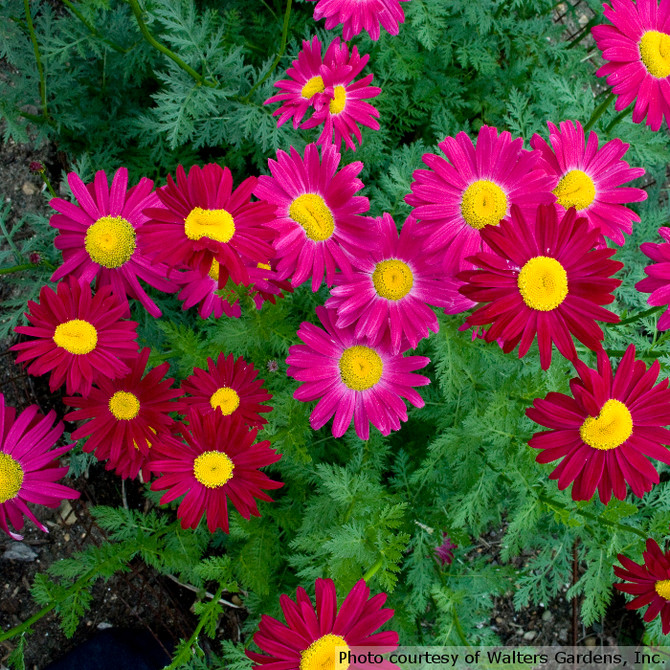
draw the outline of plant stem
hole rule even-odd
[[[600,21],[600,16],[596,15],[581,29],[577,33],[570,41],[567,48],[571,49],[574,47],[583,39],[590,29]]]
[[[46,84],[36,35],[31,15],[29,4],[29,0],[24,0],[24,7],[26,19],[32,43],[40,81],[39,87],[42,110],[42,114],[45,119],[49,120],[46,97]]]
[[[0,275],[3,275],[21,271],[37,267],[37,265],[30,263],[21,264],[6,268],[0,268]]]
[[[62,0],[63,4],[65,4],[75,17],[79,19],[89,30],[93,35],[111,48],[120,53],[126,54],[129,50],[124,48],[110,40],[106,39],[97,29],[93,24],[86,19],[70,0]]]
[[[44,170],[40,170],[40,175],[43,181],[50,193],[53,198],[57,197],[57,195],[51,184],[49,179],[46,174]]]
[[[186,63],[176,54],[167,47],[156,40],[149,30],[142,16],[142,11],[137,0],[127,0],[130,5],[137,22],[142,35],[149,44],[168,57],[195,80],[199,84],[214,88],[216,84],[207,80],[200,74]]]
[[[383,564],[383,557],[380,557],[370,569],[363,575],[362,579],[367,582],[376,574]]]
[[[611,324],[611,327],[615,327],[632,323],[640,319],[644,318],[660,311],[666,308],[666,305],[659,305],[651,308],[627,318],[615,324]]]
[[[608,126],[606,127],[605,132],[606,134],[611,132],[616,125],[624,118],[629,115],[631,111],[634,106],[634,103],[632,103],[618,114]]]
[[[584,133],[588,132],[594,125],[596,122],[603,114],[615,98],[615,94],[610,93],[600,105],[595,109],[590,118],[584,127]]]
[[[280,49],[275,59],[267,73],[258,81],[256,83],[242,99],[241,102],[247,102],[256,89],[265,82],[276,68],[284,53],[286,47],[289,21],[291,12],[292,0],[287,0],[286,9],[284,19]]]

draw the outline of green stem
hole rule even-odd
[[[586,35],[586,33],[590,31],[590,29],[600,21],[600,16],[596,15],[571,39],[567,48],[570,49],[576,46]]]
[[[37,265],[29,263],[21,264],[6,268],[0,268],[0,275],[3,275],[21,271],[37,267]]]
[[[14,255],[16,262],[20,264],[23,259],[22,255],[19,251],[17,247],[9,233],[5,224],[4,216],[5,212],[0,212],[0,230],[5,238]]]
[[[44,170],[40,170],[40,175],[43,181],[50,193],[53,198],[57,197],[57,195],[51,184],[49,179],[46,174]]]
[[[36,35],[31,15],[29,4],[29,0],[24,0],[24,7],[26,19],[32,43],[38,71],[40,82],[39,88],[42,107],[42,114],[45,119],[49,120],[46,97],[46,86],[44,74]]]
[[[363,575],[362,579],[367,582],[379,571],[383,564],[383,557],[380,557],[370,569]]]
[[[129,50],[122,47],[112,41],[107,39],[98,31],[96,27],[83,16],[70,0],[62,0],[63,4],[65,4],[75,17],[79,19],[89,30],[93,35],[111,48],[120,53],[126,54]]]
[[[632,323],[638,320],[654,314],[666,308],[666,305],[659,305],[651,308],[627,318],[615,324],[611,324],[610,328],[611,327],[615,327]]]
[[[599,106],[595,109],[590,118],[584,127],[584,133],[588,132],[594,125],[596,122],[603,114],[609,106],[615,99],[615,95],[611,92]]]
[[[286,8],[284,18],[280,49],[275,59],[267,73],[258,81],[256,83],[242,99],[243,103],[247,102],[251,96],[269,77],[276,68],[284,53],[286,47],[289,21],[291,12],[292,0],[287,0]]]
[[[657,359],[664,355],[664,352],[653,352],[649,350],[641,352],[639,351],[634,352],[637,359],[642,358],[646,358]],[[618,350],[606,350],[607,355],[610,357],[616,357],[621,358],[627,351],[619,348]]]
[[[167,47],[156,40],[150,32],[142,16],[142,11],[137,0],[127,0],[130,5],[137,22],[142,35],[149,44],[169,58],[194,79],[198,83],[212,88],[216,88],[216,84],[207,80],[200,74],[187,64],[176,54]]]
[[[606,128],[604,133],[609,134],[618,123],[630,114],[631,111],[635,104],[633,103],[627,107],[616,116],[610,124]]]

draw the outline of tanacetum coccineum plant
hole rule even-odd
[[[557,603],[567,583],[586,627],[603,618],[616,590],[643,616],[649,641],[663,642],[668,626],[669,424],[667,310],[670,294],[667,216],[661,198],[670,149],[663,126],[669,76],[670,6],[665,0],[619,0],[605,6],[566,3],[562,16],[549,0],[514,2],[512,11],[484,0],[406,0],[184,3],[113,0],[55,12],[47,1],[0,7],[0,36],[11,70],[0,84],[0,109],[7,135],[24,140],[35,133],[56,143],[67,166],[34,165],[53,191],[47,216],[26,217],[1,205],[0,271],[7,284],[0,335],[11,336],[16,363],[47,383],[72,431],[64,441],[56,417],[25,408],[0,410],[0,529],[16,539],[26,518],[44,530],[50,507],[77,494],[77,474],[95,460],[146,495],[146,511],[102,506],[91,511],[112,540],[38,576],[33,592],[41,608],[55,606],[69,635],[89,605],[88,590],[96,579],[137,559],[209,596],[195,606],[198,628],[175,649],[174,665],[194,666],[200,633],[216,637],[219,616],[234,593],[247,611],[238,638],[218,646],[214,667],[308,670],[332,666],[336,647],[511,643],[489,625],[494,600],[512,591],[516,608]],[[503,529],[500,547],[479,553],[471,549],[489,529]],[[23,633],[0,620],[0,642]],[[586,25],[593,25],[597,49],[589,57]]]

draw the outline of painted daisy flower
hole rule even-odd
[[[661,227],[658,231],[664,242],[658,244],[649,242],[643,243],[640,247],[643,253],[654,262],[645,268],[645,272],[648,276],[637,283],[635,288],[642,293],[651,293],[647,301],[649,305],[658,306],[670,304],[670,227]],[[665,310],[658,322],[657,326],[658,330],[667,330],[670,326],[670,310]]]
[[[178,297],[182,303],[182,309],[186,310],[198,304],[198,312],[201,318],[206,319],[213,315],[216,319],[221,318],[224,314],[229,317],[236,318],[241,317],[241,309],[237,295],[231,290],[225,288],[219,289],[219,277],[220,267],[218,260],[213,259],[207,274],[203,276],[199,270],[187,270],[182,273],[179,280],[180,290]]]
[[[193,166],[187,175],[181,165],[177,167],[177,183],[168,174],[167,185],[157,190],[157,194],[164,207],[145,208],[145,214],[151,217],[140,230],[140,239],[148,253],[154,253],[154,262],[164,261],[173,268],[184,265],[197,270],[204,276],[210,271],[214,258],[219,264],[219,287],[223,288],[229,276],[235,283],[249,283],[245,262],[264,262],[273,255],[271,244],[273,233],[265,224],[272,219],[272,208],[265,203],[251,202],[250,197],[256,183],[256,177],[248,177],[234,191],[231,171],[216,164],[208,164],[203,167]]]
[[[442,532],[442,543],[438,546],[434,548],[434,553],[436,557],[440,562],[442,567],[449,565],[453,562],[454,555],[453,554],[453,550],[458,548],[458,545],[454,544],[449,536],[446,532]]]
[[[51,411],[44,418],[39,412],[38,405],[32,405],[16,417],[16,409],[6,406],[4,396],[0,392],[0,528],[16,540],[23,540],[22,536],[9,530],[9,524],[19,531],[24,527],[24,516],[45,532],[49,532],[46,526],[39,522],[26,503],[37,504],[56,509],[64,499],[77,499],[80,493],[56,482],[67,474],[68,467],[57,467],[56,460],[72,448],[73,444],[52,449],[62,435],[64,427],[61,421],[54,426],[55,412]]]
[[[338,610],[336,589],[331,579],[315,579],[315,604],[302,587],[297,588],[295,601],[285,595],[280,596],[280,605],[287,624],[263,614],[254,638],[255,643],[264,654],[245,650],[246,655],[255,663],[254,670],[319,670],[346,666],[337,662],[335,654],[338,647],[343,651],[353,647],[378,647],[380,653],[396,650],[398,642],[398,634],[393,631],[375,632],[394,616],[394,610],[383,607],[387,596],[382,592],[370,598],[370,590],[364,580],[359,580],[347,595]]]
[[[670,17],[670,7],[667,0],[639,0],[635,3],[630,0],[616,0],[612,5],[604,5],[604,16],[614,25],[599,25],[592,28],[592,33],[598,47],[607,63],[597,71],[597,76],[605,76],[616,97],[615,107],[619,112],[635,102],[632,117],[633,122],[640,123],[646,118],[646,124],[655,131],[659,129],[664,118],[670,123]]]
[[[378,130],[380,126],[376,120],[379,116],[377,109],[364,100],[376,97],[381,93],[381,89],[370,85],[375,75],[370,74],[356,81],[353,81],[369,61],[369,55],[360,57],[357,49],[354,45],[350,56],[348,45],[336,39],[328,49],[327,56],[331,53],[331,47],[335,46],[331,56],[320,69],[325,95],[329,102],[315,110],[313,116],[302,124],[302,128],[312,128],[324,124],[323,130],[317,141],[317,145],[334,143],[339,150],[343,139],[346,146],[355,151],[356,146],[351,136],[355,137],[360,145],[362,137],[359,125]]]
[[[280,488],[284,484],[271,479],[257,469],[279,461],[282,455],[274,452],[267,440],[254,444],[258,429],[250,430],[240,422],[228,420],[219,413],[211,413],[203,416],[191,411],[188,427],[181,425],[179,429],[185,443],[168,435],[155,445],[149,467],[152,472],[162,475],[150,485],[153,491],[166,491],[159,504],[166,504],[186,494],[179,506],[177,513],[183,528],[196,528],[206,511],[209,532],[220,528],[227,534],[229,529],[227,505],[228,499],[245,519],[260,515],[255,499],[272,502],[272,498],[263,491]]]
[[[408,420],[404,397],[415,407],[424,407],[424,401],[413,387],[427,385],[431,381],[426,377],[412,373],[428,364],[430,359],[420,356],[405,356],[392,353],[389,343],[385,342],[372,347],[367,339],[356,337],[352,328],[341,329],[336,326],[334,313],[319,305],[315,312],[326,331],[308,322],[302,323],[296,335],[306,344],[290,346],[287,375],[303,383],[294,393],[294,398],[304,402],[320,399],[310,416],[310,425],[315,430],[322,428],[334,414],[332,433],[335,437],[341,437],[349,427],[353,416],[356,433],[363,440],[369,439],[369,423],[373,424],[384,436],[400,428],[400,423]]]
[[[101,378],[114,379],[129,373],[130,369],[124,361],[133,360],[137,356],[136,331],[136,322],[121,319],[127,308],[116,300],[109,286],[101,287],[93,297],[89,286],[72,277],[66,282],[61,280],[56,291],[44,285],[40,292],[40,303],[28,302],[29,312],[24,313],[32,326],[19,326],[14,329],[16,333],[30,336],[30,341],[17,343],[10,349],[21,352],[16,359],[17,363],[32,361],[27,370],[29,374],[39,376],[51,372],[49,385],[52,392],[65,384],[68,395],[76,393],[87,395],[93,382]]]
[[[168,432],[175,423],[168,413],[182,410],[182,405],[173,401],[182,395],[180,390],[171,388],[173,379],[163,379],[169,368],[167,361],[152,369],[144,376],[150,352],[150,348],[144,348],[131,366],[131,372],[123,378],[112,380],[101,378],[85,397],[65,397],[64,404],[78,409],[65,416],[66,421],[87,421],[72,433],[72,438],[77,440],[88,437],[82,451],[89,453],[94,452],[97,459],[101,461],[107,460],[106,470],[115,470],[118,475],[124,478],[135,478],[142,468],[145,477],[147,462],[150,456],[150,448],[163,433]]]
[[[186,406],[203,415],[212,414],[227,416],[247,426],[261,428],[268,421],[260,415],[271,411],[272,407],[263,404],[273,398],[263,386],[264,379],[256,379],[258,372],[252,363],[248,363],[241,357],[234,361],[233,354],[225,355],[220,352],[216,364],[211,357],[207,359],[208,371],[195,367],[193,373],[182,384],[182,392],[189,395],[183,399]]]
[[[626,604],[626,608],[631,610],[638,609],[648,606],[643,617],[644,622],[650,622],[660,615],[662,626],[662,632],[665,636],[670,633],[670,552],[663,552],[654,539],[646,539],[646,550],[643,554],[643,563],[639,564],[622,554],[618,554],[618,559],[623,567],[613,566],[615,575],[625,581],[613,584],[616,589],[625,593],[636,596]]]
[[[573,207],[588,220],[590,227],[597,228],[602,234],[620,245],[626,242],[622,232],[630,234],[632,230],[632,222],[640,222],[640,217],[623,204],[642,201],[648,197],[643,189],[622,186],[626,183],[645,174],[644,168],[632,168],[622,159],[630,146],[619,139],[611,140],[598,149],[598,135],[591,130],[587,142],[580,122],[564,121],[558,129],[552,122],[548,123],[551,146],[536,133],[531,140],[531,145],[540,157],[538,165],[554,178],[555,185],[554,192],[560,212]]]
[[[449,255],[459,259],[461,269],[470,268],[463,260],[482,249],[482,231],[499,224],[503,218],[509,216],[512,206],[517,205],[525,215],[534,215],[538,205],[555,203],[555,196],[550,192],[555,180],[536,165],[537,157],[531,152],[523,149],[523,138],[512,139],[508,131],[499,134],[495,127],[481,126],[475,146],[467,133],[461,132],[455,137],[447,137],[439,146],[446,158],[433,154],[424,154],[423,161],[430,170],[419,169],[414,172],[411,192],[404,199],[413,209],[412,215],[421,222],[416,231],[426,237],[426,251],[442,251],[449,247]]]
[[[387,336],[390,340],[393,353],[416,347],[419,340],[440,329],[437,318],[428,305],[447,306],[452,305],[454,295],[461,297],[453,285],[443,281],[438,265],[430,265],[423,252],[423,246],[415,234],[415,221],[408,217],[399,235],[393,218],[386,213],[377,222],[377,241],[370,245],[368,257],[360,256],[351,259],[355,270],[350,279],[338,274],[335,287],[331,289],[332,297],[326,301],[326,307],[337,312],[337,328],[353,326],[356,338],[367,337],[371,346],[375,346]]]
[[[408,0],[359,0],[353,3],[342,0],[310,0],[317,3],[313,17],[317,21],[325,17],[325,29],[330,30],[342,23],[343,29],[343,39],[348,41],[365,29],[373,41],[379,40],[380,34],[380,24],[391,35],[397,35],[399,31],[399,24],[403,23],[405,18],[400,3]]]
[[[272,259],[269,263],[260,263],[254,268],[249,268],[250,277],[253,283],[250,290],[250,294],[256,306],[256,308],[260,310],[265,302],[276,303],[277,298],[283,298],[283,292],[292,293],[294,289],[290,282],[280,279],[276,267],[276,260]]]
[[[86,184],[74,173],[68,174],[68,183],[80,206],[60,198],[52,198],[49,205],[59,213],[51,216],[50,225],[60,231],[53,244],[62,251],[64,263],[54,273],[50,280],[55,282],[71,274],[89,284],[96,278],[96,287],[109,285],[118,301],[128,307],[128,296],[139,300],[151,316],[160,317],[161,311],[140,285],[138,278],[164,292],[173,293],[178,287],[166,278],[167,268],[162,264],[152,265],[138,244],[137,232],[147,220],[142,209],[158,204],[158,198],[153,191],[153,181],[143,177],[138,184],[128,189],[128,169],[120,168],[114,175],[110,190],[106,173],[97,171],[93,184]]]
[[[281,278],[291,277],[293,287],[301,286],[311,275],[313,291],[317,291],[323,282],[324,272],[327,286],[334,285],[336,268],[350,274],[352,268],[345,252],[355,256],[371,239],[370,218],[360,215],[369,209],[368,197],[354,195],[365,186],[357,176],[364,166],[361,162],[353,162],[338,171],[341,156],[332,145],[321,148],[321,158],[316,144],[308,144],[303,157],[291,146],[290,156],[281,150],[277,152],[277,161],[269,158],[268,163],[272,176],[260,176],[254,194],[275,207],[275,219],[269,225],[278,232],[274,242],[278,273]]]
[[[536,399],[526,413],[530,419],[551,430],[534,434],[528,444],[543,451],[535,459],[541,464],[563,459],[549,477],[557,480],[561,491],[573,482],[572,495],[574,500],[590,500],[597,486],[600,500],[607,505],[612,495],[621,500],[625,498],[628,485],[636,496],[641,497],[659,482],[659,476],[654,467],[645,456],[670,464],[670,452],[664,445],[670,444],[670,431],[663,427],[670,424],[670,392],[667,379],[655,384],[661,368],[657,360],[648,370],[644,362],[635,360],[635,346],[629,345],[615,373],[605,351],[598,351],[597,370],[590,369],[578,359],[575,364],[579,377],[570,381],[572,396],[552,392],[543,399]]]
[[[465,324],[470,327],[491,324],[485,335],[487,343],[502,338],[504,352],[509,354],[519,343],[519,358],[525,356],[537,334],[542,369],[547,370],[551,362],[553,342],[564,357],[575,361],[577,354],[571,334],[592,350],[599,350],[604,336],[595,320],[616,324],[620,317],[600,306],[615,300],[611,293],[622,282],[610,277],[624,265],[609,258],[616,253],[614,249],[593,249],[599,233],[596,229],[588,230],[587,220],[578,216],[572,208],[559,219],[555,206],[541,206],[532,225],[526,221],[518,208],[513,206],[511,220],[503,220],[498,227],[489,226],[482,231],[482,238],[491,251],[480,253],[470,259],[479,269],[459,273],[458,278],[466,282],[459,290],[473,302],[488,303],[466,318]]]

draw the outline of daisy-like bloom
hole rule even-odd
[[[320,70],[324,88],[324,94],[330,102],[317,108],[312,117],[303,123],[301,128],[312,128],[324,124],[323,130],[316,144],[329,144],[333,142],[339,151],[342,139],[345,145],[355,151],[356,146],[351,136],[355,137],[360,145],[362,137],[359,125],[378,130],[380,126],[377,120],[379,113],[375,107],[363,100],[375,97],[381,93],[381,89],[370,85],[373,79],[373,73],[354,81],[369,59],[369,55],[360,57],[357,49],[354,45],[350,56],[348,46],[337,38],[328,49],[327,56],[332,53],[332,57],[325,61]]]
[[[207,164],[202,168],[193,165],[187,176],[181,164],[177,169],[177,183],[168,174],[167,185],[157,190],[157,194],[164,207],[150,207],[144,210],[150,218],[140,231],[140,238],[148,253],[154,253],[154,262],[164,261],[172,267],[184,265],[197,270],[204,276],[211,270],[213,259],[219,263],[219,287],[223,288],[229,277],[236,283],[249,283],[249,278],[245,263],[266,262],[273,254],[271,243],[274,233],[266,224],[272,219],[273,209],[266,203],[249,201],[257,179],[249,176],[234,191],[231,171],[216,164]]]
[[[51,372],[49,384],[52,393],[65,383],[67,394],[80,393],[87,396],[93,382],[101,378],[114,379],[129,373],[130,369],[126,363],[137,356],[136,331],[137,322],[120,319],[126,313],[127,305],[120,304],[113,295],[109,286],[103,286],[92,296],[90,286],[72,277],[59,283],[56,291],[44,285],[40,292],[40,303],[28,302],[29,311],[25,315],[32,326],[19,326],[14,329],[17,333],[29,336],[30,340],[16,344],[10,349],[21,352],[16,358],[17,363],[32,361],[27,370],[29,374],[39,376]]]
[[[124,478],[135,478],[142,468],[145,474],[151,447],[163,433],[170,431],[174,423],[168,412],[182,410],[181,404],[173,401],[182,395],[180,390],[171,388],[173,379],[163,379],[169,368],[167,361],[152,369],[144,375],[150,352],[150,348],[144,348],[132,365],[131,372],[123,378],[112,380],[101,378],[85,397],[65,397],[64,404],[77,408],[64,418],[69,421],[87,421],[72,433],[72,439],[88,438],[82,450],[88,453],[95,452],[96,458],[101,461],[107,460],[106,470],[115,470],[118,475]]]
[[[531,152],[523,149],[523,138],[512,139],[508,131],[499,134],[495,127],[481,126],[475,146],[466,133],[462,132],[455,137],[447,137],[439,146],[446,158],[433,154],[424,154],[423,161],[430,170],[418,169],[413,174],[412,193],[405,196],[405,201],[414,208],[412,214],[420,223],[417,229],[419,234],[426,236],[426,251],[441,251],[449,247],[449,254],[459,260],[459,268],[464,269],[471,267],[464,259],[482,249],[481,232],[489,227],[497,226],[503,218],[509,216],[511,206],[516,205],[527,215],[534,215],[539,204],[552,204],[556,198],[551,192],[555,180],[536,165],[537,157]]]
[[[278,233],[274,242],[278,273],[281,278],[291,277],[293,287],[301,286],[311,275],[313,291],[317,291],[323,282],[324,272],[327,286],[332,286],[335,280],[335,273],[338,268],[348,275],[352,269],[345,251],[354,256],[373,238],[372,219],[360,215],[369,209],[368,197],[354,195],[365,186],[357,176],[364,166],[361,162],[353,162],[338,171],[341,156],[332,145],[321,148],[321,158],[316,144],[308,144],[303,158],[292,146],[290,156],[281,150],[277,152],[277,161],[269,159],[268,163],[272,176],[260,176],[254,194],[275,207],[275,219],[270,224]]]
[[[351,259],[355,270],[350,279],[338,274],[335,287],[331,291],[332,297],[326,301],[326,307],[337,311],[337,328],[353,326],[356,338],[367,337],[371,346],[377,345],[386,337],[390,338],[393,353],[416,347],[419,340],[440,329],[437,318],[428,305],[452,306],[454,295],[461,297],[454,285],[444,282],[440,274],[435,274],[440,265],[430,264],[424,255],[421,240],[415,234],[415,221],[408,217],[399,235],[393,218],[386,213],[377,222],[377,241],[370,245],[368,257],[361,256]]]
[[[70,274],[89,284],[96,278],[96,287],[110,286],[117,300],[128,308],[128,296],[139,300],[150,315],[160,317],[161,311],[140,285],[138,278],[164,292],[173,293],[178,287],[166,278],[167,268],[162,264],[152,265],[138,243],[138,232],[147,220],[142,209],[157,205],[159,200],[153,191],[153,181],[143,177],[138,184],[128,189],[128,169],[120,168],[114,175],[110,190],[106,173],[102,171],[97,172],[93,183],[86,184],[74,173],[68,174],[68,183],[80,206],[60,198],[52,198],[49,205],[59,213],[51,216],[50,225],[60,231],[53,244],[63,252],[63,264],[52,274],[51,281],[57,281]]]
[[[563,459],[549,477],[557,480],[561,491],[573,482],[572,494],[573,500],[589,500],[597,487],[601,501],[607,505],[613,493],[620,500],[625,498],[628,485],[636,496],[641,497],[659,482],[659,475],[645,456],[670,464],[670,452],[664,445],[670,444],[670,431],[663,427],[670,424],[670,392],[667,379],[655,384],[661,368],[657,360],[648,370],[644,362],[635,360],[635,346],[629,345],[614,375],[610,361],[603,349],[598,352],[597,369],[593,370],[580,361],[575,362],[578,377],[570,381],[572,396],[550,392],[545,399],[536,399],[526,413],[529,418],[550,430],[536,433],[528,443],[532,448],[543,450],[535,459],[541,464]]]
[[[641,0],[615,0],[611,5],[604,4],[604,16],[614,25],[599,25],[592,28],[592,33],[606,63],[597,72],[597,76],[605,76],[616,97],[615,107],[619,112],[635,102],[632,117],[633,122],[640,123],[646,118],[646,124],[655,131],[659,129],[664,118],[670,123],[670,9],[670,5],[667,0]]]
[[[462,272],[457,276],[466,283],[459,290],[474,302],[489,303],[473,312],[465,321],[466,326],[482,326],[491,324],[485,335],[486,342],[503,339],[503,352],[510,353],[519,343],[519,358],[525,356],[537,334],[541,366],[545,370],[550,367],[553,342],[564,357],[574,361],[577,357],[572,335],[592,350],[600,350],[603,334],[595,320],[616,324],[620,317],[600,306],[615,300],[611,292],[622,283],[610,277],[624,265],[610,259],[616,250],[606,248],[593,250],[599,234],[595,229],[589,230],[587,220],[578,217],[572,208],[559,220],[555,206],[541,206],[533,223],[528,223],[517,208],[513,206],[511,220],[503,220],[498,227],[489,226],[482,231],[483,241],[492,250],[470,257],[478,269]]]
[[[448,565],[452,563],[454,557],[453,550],[458,548],[458,545],[452,543],[451,539],[446,532],[442,532],[442,544],[434,548],[434,553],[437,559],[440,560],[442,566]]]
[[[25,503],[33,503],[56,509],[64,499],[77,499],[80,493],[56,482],[67,474],[68,467],[57,467],[57,459],[69,450],[72,444],[52,449],[62,435],[64,428],[62,421],[53,426],[56,415],[53,410],[44,418],[40,413],[37,405],[30,406],[17,417],[15,408],[6,406],[4,397],[0,392],[0,528],[16,540],[23,540],[22,536],[9,530],[9,524],[19,531],[24,527],[24,516],[45,532],[49,532],[46,526],[39,522]]]
[[[353,3],[346,0],[310,0],[317,3],[314,12],[314,20],[326,19],[325,28],[330,30],[342,23],[343,39],[348,41],[365,29],[374,42],[380,38],[380,24],[391,35],[397,35],[399,31],[399,24],[403,23],[405,18],[400,3],[408,0],[359,0]]]
[[[265,302],[269,302],[275,305],[277,298],[283,298],[283,292],[292,293],[294,289],[290,282],[280,279],[276,268],[277,262],[274,259],[267,263],[260,263],[254,268],[250,267],[249,270],[250,277],[253,283],[250,290],[250,294],[256,306],[256,308],[260,310]]]
[[[203,276],[198,270],[187,270],[181,274],[179,281],[181,289],[177,297],[183,302],[182,309],[186,310],[198,304],[198,312],[201,318],[206,319],[213,315],[218,319],[224,315],[238,319],[241,315],[241,309],[237,295],[232,291],[225,288],[219,289],[219,282],[220,266],[218,261],[213,259],[207,274]]]
[[[241,357],[234,361],[233,354],[225,355],[220,352],[216,365],[211,357],[207,359],[208,371],[195,367],[193,373],[182,384],[182,393],[190,394],[183,399],[188,407],[203,415],[214,414],[230,417],[246,426],[260,428],[268,421],[260,415],[271,411],[272,407],[262,404],[273,398],[263,386],[264,379],[256,379],[258,373],[253,364],[247,362]]]
[[[372,347],[366,338],[356,338],[353,328],[341,329],[336,326],[334,311],[318,306],[315,311],[325,330],[306,322],[302,323],[296,335],[306,344],[290,346],[287,375],[303,383],[294,393],[294,398],[304,402],[320,399],[309,418],[313,430],[321,428],[334,415],[332,432],[335,437],[341,437],[349,427],[353,416],[356,433],[363,440],[369,439],[369,422],[377,427],[384,436],[399,428],[401,421],[407,421],[407,412],[403,397],[416,407],[423,407],[424,401],[413,387],[427,385],[431,381],[426,377],[412,373],[428,364],[430,359],[420,356],[404,356],[392,353],[388,341]]]
[[[265,654],[245,650],[246,655],[255,663],[254,670],[322,670],[349,667],[337,661],[336,651],[344,651],[354,647],[378,647],[380,653],[396,650],[398,642],[398,633],[391,631],[375,632],[393,617],[394,610],[383,607],[387,596],[382,592],[370,598],[370,590],[363,579],[358,581],[347,595],[338,610],[336,589],[331,579],[315,579],[315,604],[302,587],[297,588],[295,601],[286,595],[280,596],[280,604],[286,624],[266,615],[262,615],[258,630],[254,636],[254,642]]]
[[[622,185],[645,174],[644,168],[632,168],[622,159],[629,146],[619,139],[611,140],[598,149],[598,135],[591,130],[587,141],[580,122],[564,121],[558,129],[552,122],[548,123],[551,146],[536,134],[531,140],[531,145],[540,157],[538,165],[554,178],[555,185],[553,192],[561,212],[573,207],[589,221],[590,227],[597,228],[602,234],[618,244],[626,242],[622,232],[630,234],[632,230],[632,222],[640,222],[638,214],[625,207],[626,203],[644,201],[648,194],[642,189]]]
[[[278,489],[284,484],[271,479],[257,469],[279,461],[282,455],[272,451],[269,440],[256,443],[257,428],[250,430],[241,422],[227,419],[219,413],[212,413],[202,416],[196,412],[190,412],[188,427],[181,425],[179,429],[185,443],[172,436],[166,436],[154,446],[149,468],[161,476],[151,484],[152,491],[166,491],[159,504],[166,504],[186,494],[177,511],[183,528],[196,528],[205,512],[207,516],[207,527],[211,533],[220,528],[227,533],[229,528],[227,506],[228,499],[247,521],[251,515],[260,516],[255,499],[273,502],[264,490]]]
[[[643,563],[639,564],[620,553],[618,559],[623,567],[615,565],[613,568],[616,576],[624,581],[613,585],[618,590],[636,597],[626,604],[626,608],[631,610],[638,609],[648,606],[643,617],[644,622],[650,622],[660,615],[662,626],[662,632],[665,636],[670,633],[670,552],[663,552],[657,543],[651,538],[646,540],[646,550],[643,554]]]
[[[658,231],[664,242],[658,244],[649,242],[643,243],[640,247],[643,253],[654,262],[645,268],[645,273],[649,276],[636,283],[636,289],[643,293],[651,293],[647,301],[649,305],[658,306],[670,304],[670,227],[661,227]],[[658,330],[667,330],[670,326],[670,310],[665,310],[658,322],[657,326]]]

